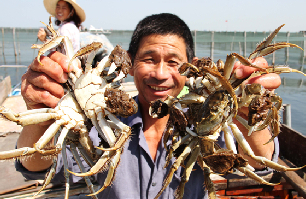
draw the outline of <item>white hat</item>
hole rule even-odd
[[[76,13],[80,18],[82,23],[83,22],[84,22],[86,18],[86,16],[84,10],[77,4],[75,0],[63,0],[69,3],[74,7]],[[55,16],[55,11],[57,3],[60,0],[44,0],[44,5],[48,13],[49,13],[53,16]]]

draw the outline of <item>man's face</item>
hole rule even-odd
[[[168,35],[164,36],[160,35],[150,35],[142,38],[137,52],[135,58],[132,69],[130,71],[130,75],[134,76],[134,81],[138,91],[139,91],[139,100],[142,105],[148,105],[152,101],[158,99],[165,99],[169,95],[176,97],[184,87],[186,78],[178,73],[178,67],[180,63],[188,61],[186,51],[186,44],[182,38],[174,35]]]

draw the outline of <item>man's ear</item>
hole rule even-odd
[[[132,61],[132,65],[129,71],[129,74],[132,76],[134,76],[134,70],[133,63]],[[128,51],[128,54],[131,60],[132,60],[131,55]]]
[[[196,63],[196,62],[198,59],[198,57],[193,57],[192,64]]]

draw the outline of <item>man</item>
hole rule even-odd
[[[139,107],[137,114],[121,120],[133,129],[131,139],[126,143],[119,166],[116,171],[116,175],[112,185],[99,194],[99,198],[154,198],[162,187],[163,181],[169,170],[173,160],[167,168],[163,169],[166,157],[166,151],[160,143],[170,115],[160,119],[152,119],[148,113],[150,101],[161,98],[165,99],[167,95],[177,96],[185,85],[186,78],[180,75],[177,70],[180,63],[185,62],[191,62],[194,58],[192,35],[187,25],[177,16],[170,14],[159,14],[147,17],[139,22],[133,34],[128,52],[131,57],[133,66],[129,73],[134,77],[134,81],[139,93],[136,99]],[[42,67],[35,59],[23,77],[22,88],[22,94],[29,109],[48,107],[54,107],[65,92],[60,84],[67,81],[67,65],[69,61],[64,55],[55,52],[47,56],[41,56]],[[271,137],[269,131],[266,129],[246,137],[256,155],[264,156],[271,160],[274,152],[274,142],[264,145]],[[187,184],[186,182],[184,198],[205,198],[205,192],[203,186],[204,180],[201,168],[197,164]],[[34,158],[17,164],[17,168],[33,179],[37,173],[44,173],[52,164],[51,160],[42,160],[37,153]],[[18,148],[33,145],[48,127],[49,123],[24,127],[17,144]],[[272,74],[250,79],[248,83],[260,83],[268,89],[276,89],[280,84],[280,79],[278,75]],[[179,168],[175,173],[172,181],[159,198],[174,198],[173,194],[179,183],[183,169]],[[253,68],[243,66],[238,62],[236,66],[235,75],[239,78],[245,77],[254,72]],[[267,67],[267,62],[262,57],[253,61],[257,66]],[[107,173],[98,173],[98,183],[103,184]],[[260,170],[263,166],[250,161],[251,165]],[[239,115],[245,117],[248,110],[240,110]],[[90,134],[95,134],[94,128]],[[240,148],[239,153],[244,154]],[[244,130],[245,136],[248,131]],[[55,178],[61,175],[60,172]]]

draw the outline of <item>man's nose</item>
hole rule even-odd
[[[170,74],[168,68],[167,69],[167,64],[164,62],[162,61],[160,62],[156,65],[155,76],[156,79],[160,79],[160,80],[164,79],[168,79]]]

